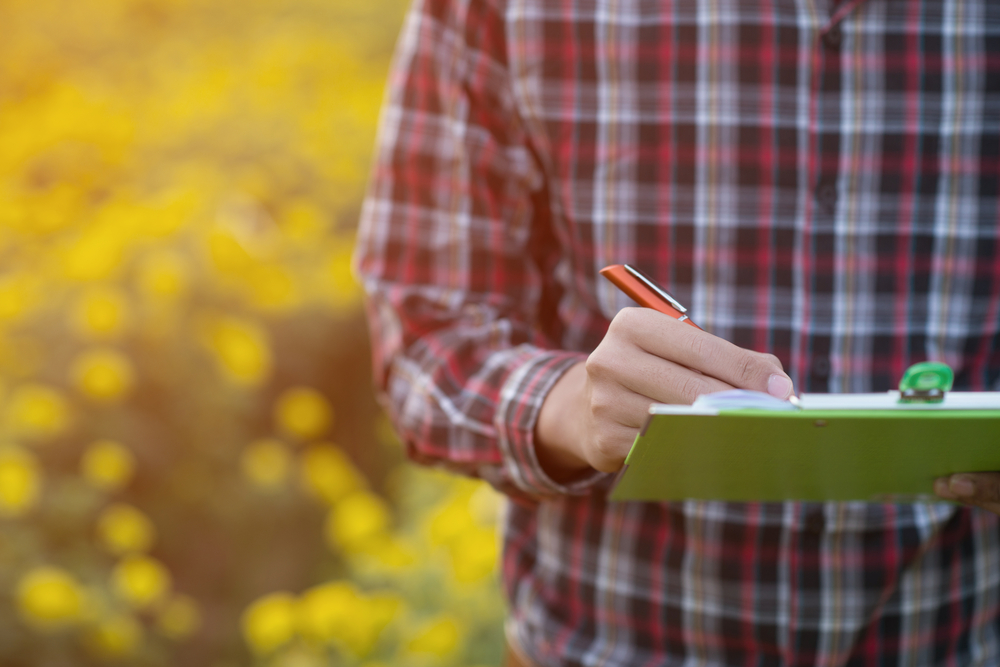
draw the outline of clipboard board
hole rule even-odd
[[[717,409],[692,406],[654,405],[611,490],[610,500],[667,501],[690,499],[740,501],[860,501],[883,502],[945,501],[933,494],[934,478],[958,472],[1000,471],[1000,392],[950,392],[940,402],[909,405],[900,402],[900,391],[882,394],[802,395],[801,409],[782,411],[762,409]]]

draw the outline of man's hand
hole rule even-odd
[[[959,473],[936,479],[934,487],[935,493],[942,498],[981,508],[1000,515],[1000,472],[982,472],[980,473]]]
[[[557,478],[566,478],[589,467],[610,473],[620,468],[639,429],[645,421],[650,403],[690,404],[701,394],[735,388],[758,390],[786,400],[792,393],[792,383],[777,357],[744,349],[650,309],[625,308],[614,318],[604,339],[587,360],[573,367],[556,383],[543,404],[536,427],[536,451],[543,467]]]

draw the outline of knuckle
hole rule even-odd
[[[690,376],[683,380],[680,387],[680,392],[684,402],[689,404],[694,402],[698,397],[711,391],[706,380],[698,376]]]
[[[784,369],[783,365],[780,359],[776,355],[767,353],[764,355],[765,359],[771,363],[776,367],[783,371]]]
[[[695,359],[707,359],[712,353],[711,338],[705,335],[695,335],[691,337],[689,344],[689,348]]]
[[[751,355],[741,355],[741,358],[737,361],[736,377],[742,385],[746,386],[751,384],[758,374],[759,366],[756,359]]]
[[[619,311],[612,319],[608,327],[604,340],[615,337],[615,336],[619,335],[619,331],[625,326],[622,322],[623,315],[621,314],[625,311]]]
[[[594,378],[602,378],[606,377],[612,372],[614,365],[613,355],[606,352],[604,348],[599,347],[591,354],[590,354],[585,362],[585,369],[589,377]]]
[[[613,403],[609,399],[606,392],[596,389],[591,393],[590,406],[590,413],[599,421],[604,420],[610,417],[614,411]]]
[[[595,351],[588,356],[584,363],[584,365],[586,372],[589,376],[593,376],[598,372],[602,365],[603,361],[600,346]]]
[[[612,320],[608,331],[614,330],[616,334],[625,333],[629,332],[636,322],[637,317],[640,309],[633,307],[626,307],[619,311]]]

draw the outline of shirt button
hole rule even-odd
[[[829,28],[822,36],[822,40],[827,49],[833,51],[839,49],[843,38],[843,35],[840,21]]]
[[[833,215],[836,210],[837,201],[838,197],[836,187],[832,182],[820,182],[816,188],[815,197],[820,211],[827,215]]]
[[[825,378],[829,376],[830,370],[830,361],[825,357],[818,357],[812,360],[811,371],[813,376],[819,378]]]

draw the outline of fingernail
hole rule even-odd
[[[975,495],[976,486],[974,481],[970,478],[966,476],[955,476],[951,478],[949,487],[952,492],[961,497],[970,497]]]
[[[771,374],[768,380],[767,389],[767,393],[777,398],[786,399],[791,394],[792,388],[792,382],[787,376],[780,374]]]

